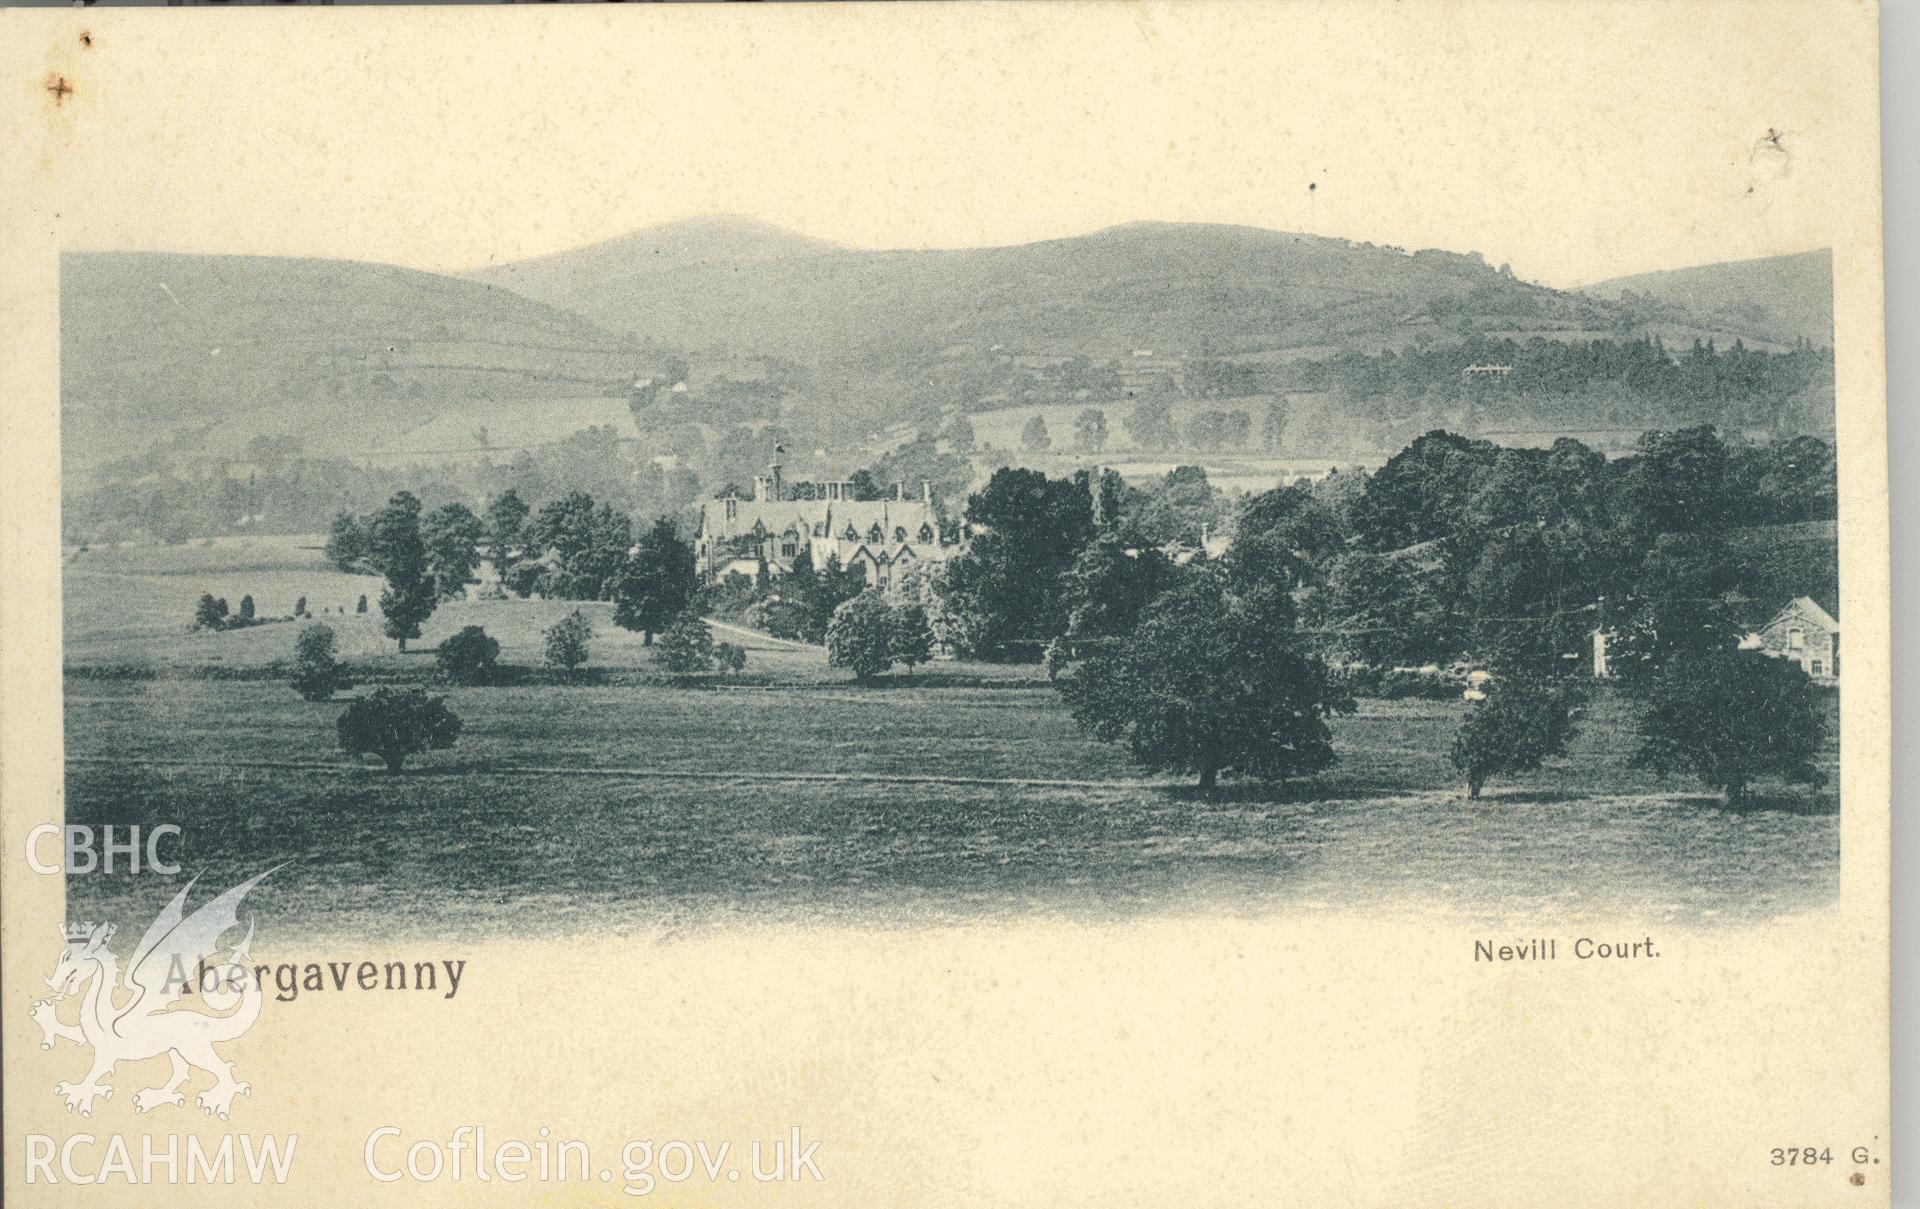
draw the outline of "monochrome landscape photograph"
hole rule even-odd
[[[1839,611],[1831,256],[1798,249],[1555,288],[1472,246],[1417,248],[1244,225],[1146,220],[1015,245],[894,251],[842,245],[746,216],[680,218],[575,249],[450,274],[350,259],[100,250],[65,252],[60,265],[62,548],[68,823],[183,827],[192,868],[229,885],[274,865],[273,910],[307,928],[473,936],[596,927],[641,932],[759,918],[906,928],[976,918],[1346,910],[1495,919],[1622,911],[1667,924],[1757,923],[1826,905],[1838,890]],[[170,887],[99,875],[69,879],[74,912],[157,908]]]

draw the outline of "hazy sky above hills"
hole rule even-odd
[[[14,143],[30,171],[70,179],[84,199],[59,216],[63,246],[345,257],[456,271],[577,246],[680,216],[746,214],[856,248],[1024,243],[1141,219],[1233,222],[1386,243],[1477,251],[1529,278],[1563,286],[1634,272],[1844,243],[1827,225],[1837,191],[1860,188],[1857,155],[1845,154],[1876,87],[1827,58],[1832,42],[1797,36],[1809,20],[1871,28],[1871,11],[1831,4],[1566,5],[1546,2],[1437,8],[1152,5],[726,7],[85,11],[66,34],[90,27],[93,47],[25,47],[72,72],[75,89],[49,127]],[[166,35],[196,20],[204,38]]]

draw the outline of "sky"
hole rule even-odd
[[[60,246],[346,257],[450,272],[578,246],[683,216],[738,213],[853,247],[952,247],[1027,242],[1138,220],[1233,222],[1404,246],[1476,251],[1528,278],[1563,287],[1625,273],[1830,246],[1836,190],[1857,188],[1877,84],[1847,40],[1871,35],[1872,12],[1850,4],[1653,5],[1621,3],[908,5],[86,10],[27,26],[6,66],[37,90],[57,73],[73,91],[38,107],[45,126],[15,132],[15,153],[60,188]]]

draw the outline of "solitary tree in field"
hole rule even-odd
[[[390,773],[400,772],[408,755],[453,747],[461,731],[461,720],[446,705],[444,698],[428,696],[422,689],[380,689],[348,706],[336,723],[340,749],[351,755],[370,753],[381,757]]]
[[[589,645],[593,632],[591,621],[577,608],[545,632],[545,661],[547,666],[570,673],[588,660],[590,654]]]
[[[1571,720],[1571,688],[1551,685],[1536,680],[1502,680],[1494,682],[1486,699],[1473,704],[1458,730],[1450,752],[1451,763],[1465,778],[1468,799],[1479,799],[1484,783],[1493,775],[1537,769],[1547,757],[1562,755],[1574,730]]]
[[[303,628],[296,639],[292,687],[305,699],[311,701],[328,701],[339,690],[350,686],[346,676],[346,668],[336,657],[335,634],[331,627],[319,622]]]
[[[407,640],[419,637],[423,623],[437,607],[438,597],[433,578],[427,568],[425,548],[419,530],[420,503],[409,492],[398,492],[372,519],[369,536],[371,559],[388,581],[380,599],[386,635],[398,641],[400,651],[405,652]]]
[[[1052,442],[1048,431],[1048,427],[1043,416],[1036,413],[1022,429],[1021,438],[1022,449],[1031,452],[1043,452],[1050,448]]]
[[[1798,783],[1816,783],[1821,777],[1816,761],[1825,734],[1825,714],[1819,691],[1799,665],[1754,651],[1721,648],[1681,654],[1636,687],[1644,705],[1634,763],[1662,773],[1677,770],[1695,773],[1708,787],[1724,791],[1728,804],[1740,804],[1753,781],[1767,775]]]
[[[1221,570],[1194,577],[1161,595],[1148,607],[1137,626],[1119,644],[1084,661],[1075,675],[1057,682],[1077,721],[1096,738],[1125,744],[1131,758],[1151,770],[1195,773],[1202,788],[1212,788],[1221,772],[1280,781],[1326,769],[1335,759],[1326,719],[1335,712],[1351,712],[1354,703],[1330,685],[1325,665],[1295,644],[1291,603],[1283,592],[1236,593]]]
[[[455,683],[471,685],[488,683],[495,674],[500,644],[479,626],[465,626],[457,633],[442,641],[436,650],[436,659],[442,671]]]
[[[614,622],[622,628],[643,633],[643,645],[651,645],[655,633],[666,628],[690,603],[695,589],[695,557],[691,546],[679,538],[673,522],[663,516],[643,535],[614,585]]]
[[[1165,398],[1145,398],[1138,403],[1123,424],[1136,446],[1143,449],[1171,449],[1178,442],[1170,403]]]
[[[657,657],[670,673],[684,675],[710,670],[714,659],[714,645],[711,631],[697,610],[690,609],[673,619],[662,632]]]
[[[252,621],[255,616],[255,604],[251,594],[242,595],[237,614],[242,621]]]
[[[194,629],[223,629],[229,610],[225,598],[216,598],[209,594],[203,594],[196,603]]]
[[[359,595],[355,610],[356,614],[365,614],[368,610],[368,599],[365,593]]]
[[[905,602],[893,606],[891,611],[892,631],[889,644],[890,660],[906,665],[910,677],[914,667],[931,659],[934,637],[926,608],[917,602]]]
[[[885,597],[878,590],[870,590],[842,603],[836,610],[826,636],[829,666],[848,668],[858,680],[865,681],[886,671],[893,661],[894,614]]]
[[[1086,452],[1097,453],[1103,450],[1108,438],[1108,423],[1104,411],[1094,408],[1086,408],[1076,415],[1074,422],[1076,440],[1080,449]]]
[[[1278,451],[1282,448],[1290,419],[1290,411],[1287,399],[1283,396],[1277,396],[1268,402],[1262,421],[1262,442],[1266,450],[1270,452]]]
[[[963,457],[972,453],[976,446],[976,435],[972,425],[964,414],[954,416],[941,433],[942,438],[947,442],[952,453]]]

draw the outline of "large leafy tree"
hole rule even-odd
[[[387,505],[374,514],[369,525],[369,557],[374,566],[386,577],[387,583],[380,598],[386,636],[396,639],[402,652],[408,640],[420,637],[422,625],[435,609],[439,599],[434,577],[428,569],[426,552],[420,530],[420,503],[410,492],[396,492]]]
[[[1420,664],[1445,658],[1457,649],[1457,634],[1453,623],[1421,571],[1395,556],[1357,551],[1334,560],[1323,589],[1315,595],[1313,612],[1320,624],[1322,648],[1377,667]]]
[[[695,589],[695,556],[691,545],[680,539],[673,521],[662,516],[641,538],[614,585],[614,622],[623,628],[642,633],[644,645],[651,645],[655,633],[662,630],[688,607]]]
[[[967,518],[976,530],[967,554],[951,562],[946,577],[949,597],[973,624],[979,653],[1002,658],[1019,653],[1035,659],[1046,642],[1063,630],[1067,617],[1061,579],[1093,532],[1091,498],[1086,485],[1068,479],[1054,480],[1034,470],[1002,467],[968,503]]]
[[[1326,769],[1335,761],[1327,718],[1354,705],[1330,685],[1324,663],[1300,648],[1293,633],[1292,606],[1286,595],[1256,584],[1246,595],[1234,591],[1224,570],[1210,569],[1156,599],[1125,642],[1082,663],[1077,674],[1057,683],[1076,720],[1096,738],[1123,743],[1133,759],[1149,769],[1195,773],[1201,787],[1212,787],[1222,772],[1280,781]]]
[[[1615,593],[1608,601],[1609,611],[1605,627],[1611,634],[1613,670],[1629,680],[1655,676],[1675,660],[1687,656],[1703,656],[1735,646],[1745,630],[1741,613],[1744,602],[1736,591],[1740,575],[1739,559],[1722,539],[1713,534],[1673,533],[1656,535],[1640,564],[1629,593]]]
[[[656,657],[671,674],[684,675],[711,670],[715,655],[715,648],[710,627],[696,610],[688,609],[669,621],[662,634]]]
[[[294,667],[289,683],[307,701],[325,701],[331,699],[337,691],[350,686],[345,666],[336,657],[336,636],[332,628],[322,623],[315,623],[304,627],[296,637]]]
[[[1036,414],[1023,426],[1021,438],[1022,449],[1031,452],[1041,452],[1050,448],[1052,443],[1044,415]]]
[[[1326,563],[1346,550],[1347,534],[1343,517],[1306,483],[1296,483],[1249,496],[1240,507],[1234,526],[1234,540],[1227,559],[1284,566],[1297,582],[1312,583]]]
[[[486,507],[487,549],[497,579],[504,582],[513,553],[522,541],[523,528],[531,512],[530,507],[514,489],[509,488],[490,499]]]
[[[858,680],[868,680],[886,671],[894,659],[894,643],[897,631],[895,613],[886,598],[877,590],[869,590],[841,604],[836,611],[826,634],[829,666],[848,668]]]
[[[1098,453],[1104,449],[1109,433],[1108,422],[1104,411],[1094,408],[1086,408],[1076,415],[1074,421],[1075,437],[1079,448],[1085,452]]]
[[[352,512],[340,512],[333,518],[324,552],[327,559],[336,569],[348,573],[363,571],[369,556],[369,534],[365,523]]]
[[[1659,772],[1682,771],[1694,773],[1710,788],[1722,790],[1730,804],[1741,804],[1754,780],[1770,775],[1790,782],[1809,783],[1820,780],[1817,759],[1825,733],[1825,713],[1820,691],[1797,664],[1756,652],[1725,647],[1680,653],[1637,687],[1644,704],[1633,762]]]
[[[544,559],[552,567],[543,590],[565,599],[596,600],[609,597],[627,562],[632,540],[630,518],[605,503],[596,505],[592,496],[583,491],[573,491],[543,507],[524,528],[523,554]]]
[[[1364,547],[1383,552],[1457,533],[1464,527],[1481,476],[1493,466],[1499,452],[1490,442],[1473,440],[1437,429],[1418,438],[1374,473],[1354,511],[1354,525]]]
[[[590,657],[590,641],[593,636],[592,623],[580,610],[576,609],[549,628],[544,634],[544,658],[547,666],[570,674]]]
[[[1128,517],[1130,527],[1144,540],[1155,544],[1173,542],[1191,545],[1199,543],[1209,530],[1217,531],[1227,514],[1221,495],[1212,485],[1204,467],[1183,464],[1172,469],[1159,481],[1149,484],[1133,502]]]
[[[1074,642],[1095,642],[1120,638],[1131,632],[1151,600],[1177,583],[1183,572],[1156,548],[1133,545],[1120,532],[1106,531],[1094,539],[1080,553],[1064,577],[1064,591],[1067,614],[1067,633]]]
[[[1623,510],[1634,524],[1654,533],[1723,530],[1735,509],[1728,494],[1730,460],[1728,450],[1712,427],[1703,426],[1670,432],[1646,432],[1636,454],[1629,464]]]
[[[910,677],[915,666],[926,662],[931,658],[935,637],[926,608],[916,601],[897,602],[892,605],[889,653],[892,661],[904,664]]]
[[[349,754],[371,753],[380,756],[390,773],[400,772],[408,755],[453,747],[462,729],[461,720],[447,707],[444,697],[429,697],[423,690],[382,688],[352,703],[339,717],[336,729],[340,748]]]
[[[442,599],[450,599],[463,593],[479,562],[479,545],[486,535],[486,525],[465,505],[455,501],[427,513],[422,519],[420,529],[428,566]]]
[[[1537,769],[1547,758],[1562,755],[1575,730],[1572,722],[1573,690],[1569,685],[1521,678],[1496,680],[1486,698],[1473,705],[1457,731],[1450,752],[1450,762],[1464,777],[1468,799],[1478,799],[1487,780],[1495,775]]]

